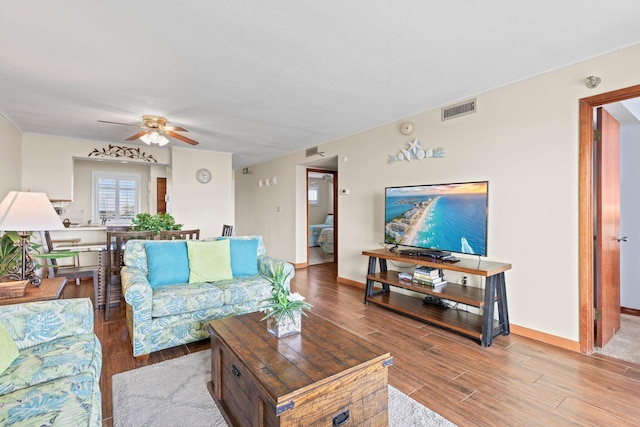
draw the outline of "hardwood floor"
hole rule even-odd
[[[564,425],[607,426],[640,425],[640,366],[599,355],[585,356],[512,334],[496,338],[492,347],[483,348],[475,341],[428,325],[373,305],[363,305],[364,289],[336,284],[337,271],[333,262],[297,270],[291,289],[301,292],[314,307],[313,312],[390,351],[395,360],[389,371],[389,383],[460,426]],[[138,367],[132,356],[123,307],[112,308],[110,321],[104,323],[102,311],[96,311],[95,331],[103,345],[102,385],[104,426],[112,426],[111,375]],[[153,353],[145,364],[151,364],[209,348],[208,340]],[[63,297],[92,296],[91,282],[83,282],[81,286],[67,285]]]

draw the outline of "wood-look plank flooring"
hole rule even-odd
[[[550,426],[563,425],[596,426],[640,426],[640,366],[599,355],[582,355],[512,334],[496,338],[492,347],[483,348],[475,341],[412,319],[374,305],[364,305],[364,289],[338,284],[335,264],[330,263],[297,270],[291,289],[301,292],[314,307],[315,313],[372,342],[389,351],[395,359],[389,371],[389,383],[460,426]],[[112,426],[111,375],[141,366],[132,357],[123,307],[112,308],[110,321],[104,323],[102,310],[96,310],[95,330],[103,346],[103,368],[101,381],[104,426]],[[145,364],[151,364],[209,348],[208,340],[153,353]],[[91,281],[79,285],[69,284],[64,293],[65,298],[84,296],[92,297]]]

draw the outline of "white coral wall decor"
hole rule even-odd
[[[410,161],[415,159],[420,160],[428,158],[442,158],[445,154],[444,148],[440,147],[432,149],[423,149],[420,144],[420,142],[417,138],[410,142],[409,143],[409,149],[401,149],[399,153],[394,155],[389,155],[387,162],[389,164],[403,160]]]

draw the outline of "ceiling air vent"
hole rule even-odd
[[[441,120],[443,121],[457,117],[477,112],[476,111],[476,98],[466,101],[460,103],[445,107],[441,109]]]
[[[313,147],[306,149],[306,157],[308,157],[313,156],[318,154],[318,147],[316,146],[314,147]]]

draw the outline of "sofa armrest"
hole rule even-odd
[[[120,273],[122,288],[125,300],[127,304],[127,325],[132,343],[134,357],[149,354],[152,350],[153,341],[150,337],[152,320],[151,316],[153,295],[151,287],[148,281],[146,272],[138,268],[126,266],[121,269]]]
[[[152,304],[152,290],[147,278],[147,274],[142,270],[137,268],[124,266],[120,272],[122,290],[126,303],[132,306],[133,310],[138,312],[148,310],[150,319],[150,315]]]
[[[258,270],[260,274],[268,275],[273,265],[274,269],[277,265],[282,264],[284,265],[284,271],[288,276],[286,283],[286,288],[290,290],[290,281],[295,275],[295,270],[294,266],[290,263],[286,261],[276,258],[263,255],[258,257]]]
[[[89,298],[78,298],[76,299],[69,299],[46,301],[0,306],[0,323],[10,334],[20,350],[57,339],[76,335],[94,333],[94,315],[93,306]]]

